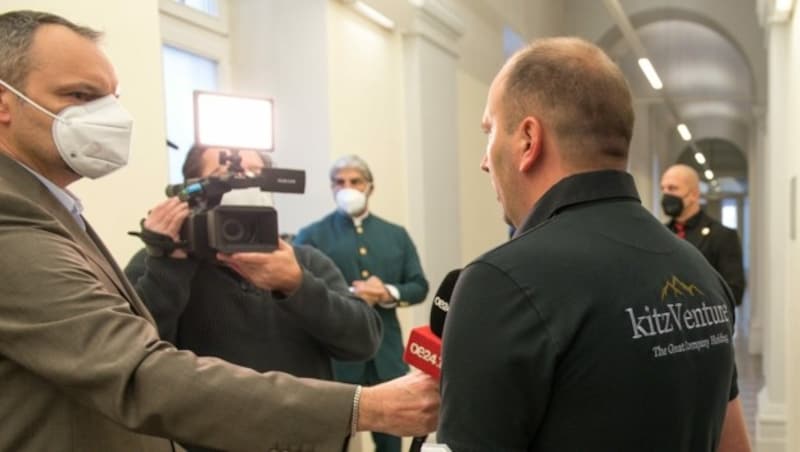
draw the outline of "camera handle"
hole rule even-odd
[[[151,256],[158,257],[166,257],[172,254],[176,249],[183,248],[187,245],[185,241],[175,242],[170,236],[152,231],[144,226],[145,219],[140,220],[141,231],[129,231],[128,234],[140,238],[145,245],[146,252]]]

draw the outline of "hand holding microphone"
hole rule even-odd
[[[451,297],[461,270],[457,269],[449,272],[445,277],[439,287],[433,300],[430,315],[429,326],[416,327],[411,331],[409,339],[403,358],[405,362],[438,380],[441,375],[441,337]],[[419,452],[427,436],[414,437],[409,452]]]

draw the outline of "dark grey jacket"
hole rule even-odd
[[[141,250],[131,261],[124,271],[155,318],[161,336],[178,347],[205,356],[215,356],[259,371],[280,370],[296,376],[332,379],[331,359],[356,360],[368,359],[377,351],[383,328],[378,314],[362,300],[351,295],[341,274],[329,258],[315,249],[304,246],[294,246],[295,254],[304,272],[300,288],[290,296],[262,290],[245,281],[229,269],[205,261],[151,257]]]

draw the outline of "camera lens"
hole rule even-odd
[[[232,218],[227,218],[222,225],[222,235],[224,240],[229,243],[241,243],[246,233],[246,228],[238,219]]]
[[[273,208],[246,206],[232,206],[217,206],[209,210],[207,219],[208,231],[208,243],[209,247],[223,253],[258,251],[258,252],[271,251],[277,248],[277,215]]]

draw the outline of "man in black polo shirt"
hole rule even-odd
[[[629,89],[620,70],[598,47],[577,38],[552,38],[537,41],[512,57],[492,83],[482,123],[489,143],[480,168],[489,173],[506,218],[517,228],[514,238],[466,266],[453,295],[443,338],[442,408],[438,439],[455,451],[685,451],[750,450],[738,395],[731,337],[734,308],[731,293],[698,251],[666,230],[640,203],[632,177],[625,170],[634,117]]]

